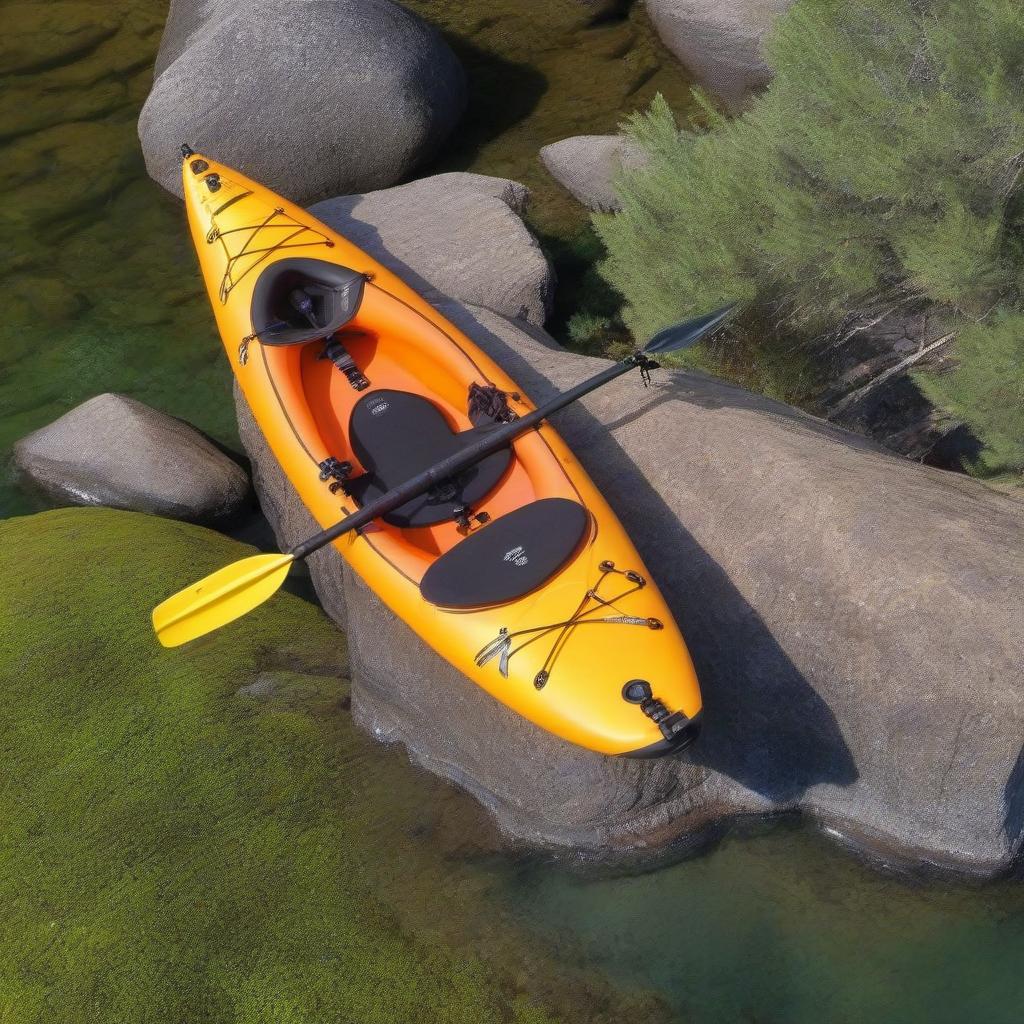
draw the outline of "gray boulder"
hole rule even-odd
[[[1024,708],[1017,693],[1024,656],[1024,504],[972,481],[907,462],[857,435],[703,375],[663,369],[649,391],[626,377],[557,415],[556,424],[616,509],[668,598],[691,646],[706,698],[705,734],[686,758],[641,762],[597,756],[546,734],[496,702],[427,648],[329,549],[317,553],[309,568],[328,614],[347,627],[353,663],[354,709],[363,725],[383,740],[403,742],[416,760],[474,793],[508,832],[536,843],[631,857],[702,839],[735,819],[801,812],[839,838],[890,861],[980,875],[998,874],[1016,860],[1024,831]],[[505,367],[537,403],[606,364],[563,351],[535,325],[465,303],[455,278],[438,307]],[[241,396],[236,397],[241,436],[254,464],[257,489],[282,545],[290,546],[316,529],[268,449]]]
[[[122,395],[107,393],[88,400],[50,424],[19,440],[14,447],[14,465],[37,487],[60,504],[109,506],[197,522],[216,522],[244,511],[251,488],[245,471],[190,425]]]
[[[657,32],[668,48],[696,77],[701,84],[724,100],[731,109],[740,108],[750,92],[766,84],[771,74],[762,57],[761,44],[774,18],[792,5],[793,0],[646,0],[646,7]]]
[[[736,818],[800,811],[840,838],[887,860],[986,876],[1003,871],[1016,859],[1024,826],[1024,708],[1018,690],[1024,655],[1024,505],[972,481],[908,462],[853,434],[709,377],[663,369],[649,391],[627,376],[558,415],[556,425],[616,509],[664,591],[691,645],[706,698],[705,734],[686,758],[646,762],[604,758],[549,736],[502,706],[436,656],[328,551],[311,571],[329,614],[345,624],[352,650],[355,713],[378,738],[404,743],[416,760],[473,792],[509,832],[534,842],[632,856],[708,836]],[[537,402],[606,365],[565,351],[536,329],[454,301],[441,309],[507,369]],[[300,505],[240,401],[241,436],[257,467],[260,496],[278,510],[283,543],[298,541],[305,526]]]
[[[184,141],[299,202],[391,185],[435,152],[457,122],[466,103],[465,74],[438,31],[392,0],[256,0],[242,5],[226,0],[173,0],[158,58],[154,84],[140,116],[139,133],[149,175],[170,191],[181,196],[179,147]]]
[[[551,175],[576,198],[591,210],[608,212],[620,210],[621,204],[612,184],[621,170],[642,166],[646,160],[643,152],[631,141],[619,135],[600,136],[575,136],[547,145],[540,150],[540,158]]]
[[[537,242],[521,219],[530,194],[522,184],[501,178],[458,172],[437,175],[385,190],[325,200],[310,207],[310,212],[386,265],[432,302],[455,296],[510,317],[542,325],[551,309],[555,282],[553,270]]]

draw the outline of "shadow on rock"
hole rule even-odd
[[[831,710],[800,673],[762,620],[712,557],[697,542],[614,438],[616,428],[645,415],[670,398],[690,400],[682,386],[664,383],[644,392],[637,377],[636,387],[643,400],[616,422],[601,423],[581,405],[572,406],[556,417],[556,424],[602,491],[617,495],[616,510],[680,623],[695,663],[705,699],[705,725],[701,739],[691,751],[690,760],[725,775],[777,805],[791,805],[810,787],[824,782],[844,787],[857,779],[857,769]],[[535,402],[545,401],[564,386],[542,376],[523,356],[476,319],[469,332],[527,390]]]
[[[1014,849],[1019,849],[1024,828],[1024,748],[1022,748],[1013,769],[1008,778],[1004,792],[1004,803],[1005,813],[1003,828],[1007,839]]]

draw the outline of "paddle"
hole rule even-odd
[[[487,431],[478,441],[402,483],[339,522],[299,544],[285,554],[263,554],[236,561],[169,598],[155,608],[151,619],[158,638],[165,647],[177,646],[208,633],[236,619],[267,600],[282,585],[292,564],[339,538],[362,527],[453,477],[538,425],[557,411],[636,367],[645,374],[659,365],[650,355],[679,351],[694,345],[707,336],[723,322],[734,307],[728,306],[707,315],[669,327],[655,335],[643,348],[522,417]]]

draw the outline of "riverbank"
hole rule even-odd
[[[108,991],[123,1021],[163,1012],[162,984],[182,988],[175,1012],[230,1017],[229,992],[284,1015],[320,999],[372,1021],[374,998],[398,1019],[515,1020],[660,1021],[667,1010],[688,1024],[818,1021],[1015,1020],[1024,913],[1018,883],[919,885],[860,865],[801,829],[727,840],[705,856],[637,876],[593,874],[518,848],[466,794],[412,767],[402,747],[379,744],[351,726],[346,670],[336,659],[302,665],[273,651],[285,628],[321,634],[290,602],[283,623],[264,618],[222,659],[202,645],[192,669],[156,674],[146,614],[184,564],[201,572],[231,555],[225,546],[200,566],[190,545],[171,549],[160,572],[147,559],[153,539],[143,526],[114,535],[119,572],[93,582],[99,547],[55,548],[49,568],[83,565],[81,591],[51,585],[17,611],[34,632],[17,635],[7,706],[18,763],[8,772],[33,799],[8,809],[24,834],[10,848],[7,950],[18,1014],[52,1021],[49,990],[72,1006],[143,927],[144,979],[123,970]],[[1000,845],[983,870],[1004,870],[1019,844],[1021,813],[1012,686],[995,715],[983,682],[959,683],[993,656],[984,599],[949,584],[949,550],[965,555],[969,586],[995,588],[1010,559],[971,559],[968,544],[945,529],[983,519],[963,512],[970,489],[956,480],[941,525],[917,515],[937,503],[862,466],[879,456],[799,417],[731,388],[666,373],[659,388],[618,393],[613,408],[583,410],[564,432],[609,495],[616,493],[650,564],[660,557],[709,684],[708,754],[661,781],[682,807],[714,772],[726,796],[816,811],[867,793],[870,812],[936,828],[930,845],[969,859],[945,826],[970,828],[980,806]],[[0,447],[97,392],[117,389],[186,418],[238,449],[229,377],[176,202],[143,177],[133,132],[162,16],[122,0],[96,33],[91,5],[59,5],[30,4],[15,23],[29,61],[18,74],[24,93],[58,98],[26,113],[6,145],[15,305],[4,331]],[[530,222],[562,274],[554,330],[593,288],[594,243],[585,214],[535,161],[541,144],[572,133],[612,131],[623,110],[660,90],[686,104],[683,73],[644,56],[658,51],[635,4],[626,16],[593,19],[573,0],[552,8],[509,2],[476,14],[476,3],[409,4],[443,24],[476,89],[463,136],[422,174],[463,166],[524,180],[536,189]],[[389,669],[376,632],[364,630],[364,647],[388,686],[405,685],[403,711],[422,741],[475,729],[502,785],[528,764],[552,823],[562,828],[588,797],[601,827],[611,801],[632,809],[639,770],[625,763],[560,771],[557,757],[515,755],[516,728],[488,723],[494,701],[475,689],[449,719],[428,717],[460,681],[419,669],[410,683]],[[452,305],[450,316],[474,317],[531,395],[580,377],[568,356],[527,358],[520,325]],[[8,544],[19,601],[41,580],[37,558],[59,532],[47,517]],[[898,589],[900,578],[920,579],[937,617],[920,614],[920,595]],[[26,498],[9,485],[0,490],[0,516],[28,507]],[[995,770],[974,751],[993,737],[1001,741]],[[208,978],[196,954],[209,953],[220,973]],[[794,447],[772,447],[789,422]],[[888,653],[906,635],[922,647]],[[213,989],[215,1009],[189,1001]],[[946,657],[959,629],[972,639]],[[256,675],[235,686],[238,662]],[[33,807],[52,809],[33,829]]]

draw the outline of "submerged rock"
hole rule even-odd
[[[706,88],[720,97],[733,109],[739,108],[750,92],[766,84],[771,76],[761,54],[761,43],[774,18],[792,5],[792,0],[646,0],[647,11],[659,35],[666,45]]]
[[[613,186],[616,177],[622,169],[642,166],[645,161],[644,154],[628,140],[618,135],[599,136],[574,136],[546,146],[540,150],[540,158],[551,175],[576,198],[591,210],[605,212],[617,211],[622,206]]]
[[[537,242],[521,219],[530,195],[524,186],[508,179],[458,172],[437,175],[385,190],[325,200],[310,207],[310,212],[393,270],[431,302],[453,296],[511,317],[542,325],[550,312],[555,283],[553,270]]]
[[[259,0],[242,6],[226,0],[173,0],[157,62],[155,83],[139,118],[139,134],[149,174],[168,190],[181,195],[178,147],[185,141],[299,202],[391,185],[436,150],[460,118],[466,102],[465,74],[437,30],[391,0],[307,0],[300,4],[276,0]]]
[[[190,425],[123,395],[106,393],[88,400],[50,424],[26,436],[14,446],[14,464],[36,487],[61,504],[109,506],[199,522],[211,522],[228,518],[244,510],[250,491],[247,473]]]

